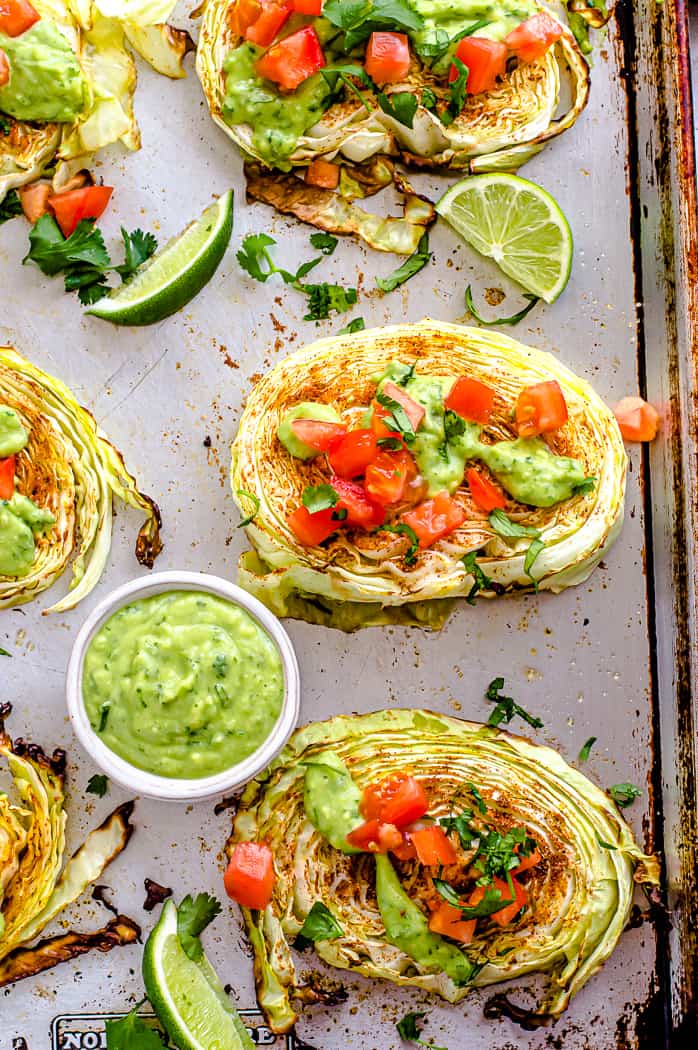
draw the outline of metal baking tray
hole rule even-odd
[[[638,389],[662,409],[662,437],[648,449],[631,446],[627,514],[621,538],[588,583],[560,594],[510,598],[459,609],[439,635],[404,629],[370,629],[351,636],[291,621],[303,675],[302,721],[386,706],[425,706],[483,721],[489,713],[483,690],[499,674],[522,703],[545,720],[536,737],[573,761],[590,734],[599,737],[585,770],[601,785],[628,779],[643,786],[644,795],[627,813],[641,843],[662,853],[669,911],[627,931],[609,962],[586,986],[557,1025],[532,1032],[482,1017],[486,990],[456,1007],[351,977],[347,1002],[303,1016],[295,1041],[266,1032],[255,1007],[251,965],[235,910],[227,907],[206,936],[211,959],[248,1017],[259,1046],[388,1049],[400,1046],[394,1024],[407,1009],[429,1009],[429,1036],[451,1050],[696,1047],[698,993],[698,891],[696,787],[697,560],[695,508],[698,504],[695,327],[698,310],[696,200],[685,0],[621,2],[593,59],[591,103],[575,127],[526,166],[523,173],[552,191],[570,219],[577,246],[570,286],[552,308],[539,307],[511,333],[524,342],[559,354],[610,402]],[[229,446],[250,383],[281,356],[347,321],[304,322],[301,297],[273,282],[254,284],[239,270],[234,253],[245,232],[265,230],[276,236],[280,262],[311,258],[307,228],[274,215],[263,205],[246,206],[240,156],[209,119],[193,68],[185,82],[167,82],[141,67],[137,103],[144,148],[134,156],[115,151],[102,157],[96,173],[117,187],[114,205],[102,225],[109,243],[115,244],[119,225],[150,227],[164,240],[231,184],[236,190],[236,227],[230,249],[214,280],[185,311],[155,327],[128,331],[83,316],[75,300],[33,267],[21,267],[27,228],[17,221],[0,228],[0,264],[3,282],[0,341],[13,343],[40,366],[60,376],[92,410],[163,511],[165,548],[156,567],[204,570],[231,577],[244,542],[227,484]],[[109,589],[142,571],[131,554],[137,515],[119,508],[110,563],[100,585],[72,614],[42,617],[42,600],[0,615],[0,644],[14,655],[0,665],[0,700],[12,700],[11,732],[69,752],[69,848],[124,797],[114,786],[104,800],[83,793],[93,769],[70,732],[62,688],[71,643],[84,616]],[[0,1050],[53,1050],[103,1046],[103,1019],[126,1010],[142,997],[139,945],[72,962],[0,992]],[[137,833],[105,877],[120,910],[149,928],[153,919],[142,910],[145,876],[185,893],[205,890],[221,895],[221,851],[231,820],[208,803],[185,807],[138,800]],[[456,321],[464,316],[463,287],[503,287],[500,275],[439,224],[432,236],[434,262],[400,290],[382,299],[371,292],[376,274],[390,271],[395,260],[346,242],[321,267],[324,279],[356,284],[366,325],[433,317]],[[73,927],[104,924],[100,905],[88,898],[61,920]],[[418,189],[436,195],[448,180],[420,175]]]

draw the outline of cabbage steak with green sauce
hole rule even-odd
[[[136,558],[150,568],[161,549],[159,511],[154,501],[140,492],[133,477],[128,473],[121,455],[102,434],[90,413],[78,404],[66,385],[36,367],[11,347],[0,347],[0,560],[0,608],[26,603],[56,581],[70,564],[73,573],[69,592],[47,611],[64,611],[72,608],[96,586],[107,561],[111,543],[114,496],[147,515],[136,539]]]
[[[382,86],[383,109],[379,88],[356,77],[332,82],[333,67],[363,64],[367,33],[354,47],[339,28],[343,21],[343,0],[327,0],[322,18],[292,15],[281,30],[281,37],[311,23],[322,46],[327,68],[306,78],[295,90],[285,92],[258,74],[254,66],[265,50],[235,32],[237,0],[208,0],[198,44],[197,69],[214,121],[249,156],[271,170],[300,172],[319,157],[345,164],[337,195],[306,186],[303,197],[300,180],[277,179],[281,189],[273,190],[271,178],[253,173],[247,187],[251,195],[334,232],[362,232],[347,225],[348,200],[370,193],[351,177],[351,166],[390,155],[412,166],[473,172],[515,170],[543,148],[546,142],[572,126],[584,107],[589,91],[589,68],[572,33],[560,24],[561,36],[543,57],[525,63],[511,57],[506,72],[493,89],[467,96],[456,118],[448,112],[450,89],[448,77],[457,40],[466,28],[473,27],[474,34],[500,41],[528,17],[542,10],[533,0],[510,3],[505,0],[405,0],[406,22],[396,26],[384,19],[373,28],[408,33],[412,64],[403,80]],[[391,99],[408,93],[421,101],[413,118],[404,123],[391,112]],[[571,81],[570,103],[559,113],[561,77]],[[372,240],[373,247],[398,250]]]
[[[325,906],[338,925],[330,939],[315,939],[314,951],[328,965],[437,994],[452,1003],[464,999],[469,990],[538,973],[547,975],[547,992],[527,1023],[555,1019],[612,952],[628,920],[636,883],[656,885],[660,876],[657,859],[640,851],[627,824],[610,798],[551,749],[494,728],[421,710],[385,710],[361,716],[338,717],[299,729],[264,774],[245,788],[226,849],[230,857],[237,842],[265,842],[273,852],[276,877],[272,900],[263,911],[242,909],[253,950],[258,1001],[274,1032],[288,1032],[298,1017],[292,1002],[313,1003],[322,993],[299,981],[291,948],[313,906]],[[461,818],[462,835],[473,838],[457,864],[441,870],[388,854],[357,852],[345,839],[363,820],[358,808],[364,788],[406,773],[420,780],[429,801],[429,817],[443,822],[458,845],[453,818]],[[526,902],[517,917],[502,927],[486,916],[477,920],[473,939],[466,946],[429,930],[428,918],[436,897],[433,877],[441,874],[459,895],[492,865],[477,844],[510,834],[540,856],[523,876]]]
[[[39,20],[14,38],[0,31],[0,49],[9,67],[9,81],[0,88],[0,202],[13,189],[50,175],[54,190],[63,189],[77,172],[85,167],[97,151],[118,141],[131,151],[140,148],[140,133],[132,105],[137,81],[133,51],[142,56],[155,70],[173,79],[185,76],[181,61],[190,45],[188,35],[165,24],[174,6],[174,0],[78,0],[31,0]]]
[[[232,490],[243,515],[254,550],[241,555],[238,582],[278,614],[346,630],[379,624],[405,624],[440,629],[460,596],[475,601],[473,587],[486,598],[522,589],[558,591],[585,581],[618,535],[622,523],[627,459],[614,415],[590,387],[553,357],[502,335],[428,319],[420,324],[391,326],[323,339],[293,354],[275,366],[250,392],[232,449]],[[291,526],[290,515],[305,502],[307,491],[332,483],[333,475],[323,454],[302,458],[287,436],[293,420],[303,416],[346,424],[350,429],[371,426],[371,403],[390,381],[424,409],[424,417],[407,448],[414,457],[430,498],[445,490],[461,521],[457,528],[425,549],[414,550],[408,530],[400,526],[411,517],[388,506],[386,528],[348,528],[338,517],[335,532],[318,545],[302,544]],[[569,414],[566,424],[551,434],[522,440],[512,417],[522,389],[551,381],[559,383]],[[491,420],[481,426],[445,412],[444,395],[459,377],[471,377],[495,391]],[[487,471],[505,495],[504,509],[490,515],[475,504],[468,480],[469,467]]]

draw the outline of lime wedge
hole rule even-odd
[[[254,1045],[244,1025],[231,1003],[210,963],[204,955],[198,963],[189,958],[182,948],[177,933],[177,908],[171,899],[164,906],[159,920],[147,940],[143,958],[143,977],[148,998],[173,1043],[181,1050],[254,1050]]]
[[[573,253],[573,238],[567,219],[552,196],[536,184],[511,174],[492,173],[472,176],[455,184],[436,204],[436,211],[478,252],[493,259],[504,273],[519,283],[525,290],[549,303],[558,298],[569,280]]]
[[[223,257],[231,236],[233,220],[233,191],[229,190],[203,212],[200,218],[192,222],[143,265],[134,277],[91,306],[87,313],[120,325],[140,326],[154,323],[171,315],[191,300],[212,277]]]

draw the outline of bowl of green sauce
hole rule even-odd
[[[77,737],[103,771],[122,786],[146,796],[170,801],[207,799],[235,789],[262,771],[284,745],[299,719],[300,677],[293,645],[279,620],[254,597],[220,577],[190,572],[163,572],[132,581],[114,590],[89,616],[76,638],[67,673],[68,710]]]

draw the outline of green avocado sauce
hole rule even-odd
[[[476,35],[500,41],[517,26],[539,9],[534,0],[517,0],[513,2],[487,2],[483,0],[410,0],[410,5],[422,18],[425,27],[409,34],[417,48],[426,43],[436,43],[445,35],[451,38],[468,26],[478,21],[487,21],[487,25],[477,30]]]
[[[429,971],[446,973],[458,986],[468,984],[477,969],[458,948],[428,929],[428,919],[404,891],[390,860],[386,855],[376,854],[376,890],[378,907],[386,929],[386,939]],[[347,834],[364,822],[359,809],[361,792],[344,763],[334,752],[321,752],[306,763],[304,790],[304,807],[307,818],[320,834],[335,848],[345,853],[360,853],[346,842]]]
[[[11,499],[0,501],[0,576],[18,578],[28,575],[36,557],[35,537],[45,532],[55,524],[55,518],[49,511],[41,509],[28,497],[15,492]],[[0,404],[0,460],[16,454],[28,446],[29,432],[23,425],[17,412],[9,406]]]
[[[10,82],[0,89],[0,110],[16,119],[29,121],[72,122],[84,111],[89,99],[90,90],[77,57],[65,36],[50,18],[43,17],[18,37],[11,38],[0,31],[0,49],[6,53],[10,67]]]
[[[248,757],[268,738],[280,713],[285,690],[281,656],[274,642],[247,612],[235,604],[205,592],[171,591],[136,601],[116,611],[95,634],[86,652],[83,668],[83,700],[91,726],[110,749],[131,764],[150,773],[173,778],[202,778],[221,772]]]
[[[225,86],[222,114],[224,121],[231,126],[247,124],[252,128],[251,142],[254,149],[265,161],[285,171],[291,167],[287,159],[294,150],[301,135],[318,121],[327,107],[326,101],[330,93],[329,86],[319,73],[310,77],[291,93],[283,96],[271,82],[258,76],[255,70],[255,63],[263,53],[263,49],[247,41],[228,53],[223,63]]]

